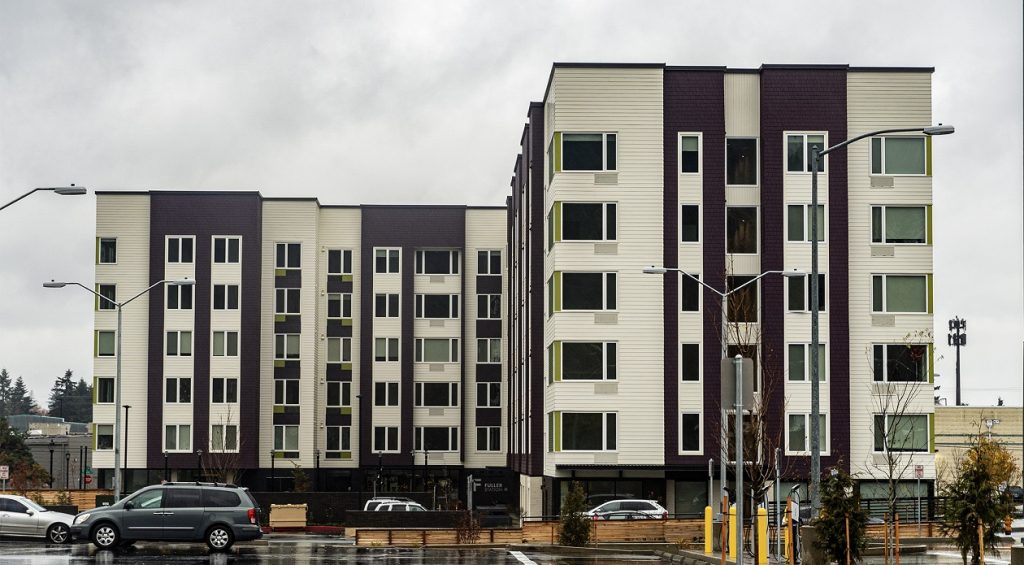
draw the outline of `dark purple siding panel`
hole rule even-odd
[[[532,228],[529,235],[531,240],[528,272],[532,287],[529,298],[529,340],[532,351],[529,364],[528,384],[530,404],[528,415],[531,448],[526,473],[532,476],[540,476],[543,471],[543,460],[545,448],[543,430],[545,416],[543,398],[545,384],[544,379],[544,303],[545,299],[544,274],[544,223],[545,219],[544,202],[544,110],[542,104],[531,104],[530,110],[529,159],[529,211]]]
[[[500,294],[502,291],[502,277],[496,276],[481,275],[476,277],[477,292],[483,294]]]
[[[501,338],[501,320],[477,320],[477,337],[482,338]],[[475,344],[468,344],[472,347],[475,347]],[[470,351],[474,351],[471,347]]]
[[[497,426],[501,425],[501,408],[476,408],[476,426]]]
[[[703,179],[702,241],[703,245],[703,279],[716,288],[724,288],[724,199],[724,73],[720,70],[675,70],[667,69],[664,78],[664,150],[665,154],[664,223],[664,267],[677,267],[679,202],[678,189],[678,132],[702,132],[702,151]],[[706,290],[704,296],[704,365],[705,447],[705,454],[701,456],[678,456],[679,413],[678,332],[678,273],[665,274],[664,292],[665,322],[664,336],[665,374],[664,399],[665,434],[665,464],[681,464],[706,465],[707,457],[718,443],[716,428],[719,399],[719,363],[720,357],[718,326],[713,320],[720,315],[717,296]]]
[[[210,366],[211,258],[212,236],[237,235],[242,237],[241,309],[240,356],[240,387],[243,392],[239,408],[239,432],[242,446],[238,464],[242,469],[258,467],[259,423],[260,354],[262,203],[257,193],[168,193],[152,192],[150,196],[150,282],[155,283],[165,278],[165,237],[169,235],[195,235],[196,285],[194,291],[194,314],[193,450],[208,450]],[[164,292],[154,288],[149,303],[148,401],[147,464],[149,468],[163,468],[163,421],[162,408],[164,345]],[[191,454],[173,454],[168,457],[169,467],[195,468],[195,456]]]
[[[779,270],[785,267],[783,260],[785,204],[783,195],[784,155],[783,131],[828,131],[828,143],[835,144],[847,138],[847,70],[843,67],[812,69],[764,69],[761,76],[762,270]],[[848,470],[850,461],[849,388],[848,241],[847,155],[840,151],[829,156],[829,189],[827,204],[829,234],[826,238],[829,264],[819,266],[827,275],[829,303],[833,306],[827,315],[831,334],[820,336],[829,346],[831,455],[822,459],[822,470],[840,462]],[[765,388],[770,391],[769,405],[776,408],[780,417],[771,420],[769,433],[782,438],[784,405],[784,283],[781,277],[766,277],[762,282],[763,309],[762,340],[763,376],[773,375],[780,381]],[[795,457],[783,462],[783,468],[791,468],[797,475],[806,476],[809,470],[809,457]]]

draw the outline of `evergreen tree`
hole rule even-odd
[[[27,388],[21,376],[19,376],[11,389],[10,398],[8,405],[9,415],[31,414],[38,407],[31,393]]]
[[[861,509],[859,492],[855,487],[850,476],[838,467],[834,467],[831,473],[821,481],[821,509],[820,516],[815,523],[818,547],[824,552],[829,562],[846,563],[846,522],[849,518],[849,542],[851,562],[860,562],[867,542],[866,527],[868,516],[867,512]]]
[[[62,412],[65,404],[74,390],[74,384],[72,378],[72,372],[69,368],[62,376],[57,378],[52,386],[47,407],[50,416],[65,416]]]
[[[590,517],[584,513],[587,511],[586,498],[582,486],[579,482],[574,481],[562,504],[560,517],[559,544],[567,546],[586,546],[590,540],[592,523]]]
[[[92,421],[92,397],[93,387],[84,380],[80,378],[75,387],[74,398],[74,418],[67,418],[71,421],[87,423]]]
[[[12,383],[11,377],[5,368],[0,369],[0,417],[10,415],[10,402]]]
[[[13,488],[23,491],[28,489],[39,488],[45,485],[50,481],[50,477],[46,470],[34,461],[30,451],[24,442],[24,435],[8,425],[6,417],[0,417],[0,464],[10,466],[10,480],[7,488]]]
[[[81,378],[76,384],[73,379],[73,373],[69,368],[62,376],[57,378],[52,386],[47,407],[49,416],[63,417],[67,422],[90,422],[92,415],[92,387]]]

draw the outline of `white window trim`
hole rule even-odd
[[[455,408],[460,407],[458,389],[460,383],[456,382],[425,382],[422,381],[414,383],[414,407],[421,408]],[[449,402],[450,403],[454,393],[455,403],[444,405],[428,405],[423,403],[425,398],[424,385],[428,384],[440,384],[447,385]]]
[[[618,435],[621,430],[622,421],[619,417],[619,412],[615,411],[600,412],[579,410],[560,411],[562,437],[560,439],[560,453],[617,453],[619,442]],[[604,448],[599,450],[579,450],[566,448],[565,433],[566,428],[563,417],[567,414],[602,414],[602,421],[601,440]],[[615,437],[616,449],[607,449],[607,426],[608,414],[615,414],[616,418],[616,433]]]
[[[678,164],[677,171],[679,175],[687,177],[694,177],[702,175],[704,170],[703,161],[703,132],[679,132],[677,138],[677,146],[676,153]],[[681,160],[682,142],[683,137],[697,137],[698,143],[698,172],[683,172]]]
[[[811,438],[810,413],[796,412],[786,412],[784,420],[784,431],[785,453],[788,456],[810,456]],[[797,416],[803,416],[804,420],[805,432],[804,439],[806,450],[798,451],[790,450],[789,442],[790,420],[790,415]],[[819,445],[821,455],[826,456],[830,455],[831,425],[831,419],[828,412],[824,411],[819,411],[819,416],[823,416],[825,421],[825,441],[824,445]]]
[[[562,168],[560,173],[580,173],[589,174],[605,172],[618,172],[618,166],[620,159],[620,139],[618,131],[561,131],[559,138],[560,145],[559,152]],[[564,147],[566,134],[572,135],[577,134],[598,134],[602,136],[602,169],[598,170],[565,170],[565,149]],[[607,166],[607,136],[610,134],[616,136],[615,153],[616,169],[610,169]]]
[[[374,363],[397,363],[401,362],[401,345],[399,337],[391,336],[375,336],[373,344],[374,348],[372,352],[374,360]],[[376,344],[377,340],[386,340],[385,347],[385,360],[376,360]],[[397,358],[394,360],[387,360],[387,355],[389,348],[390,340],[394,340],[396,343],[396,348]]]
[[[476,382],[477,388],[476,408],[500,408],[502,405],[502,388],[500,382]],[[491,405],[490,402],[491,388],[498,388],[498,405]],[[482,397],[479,393],[480,386],[484,386],[487,390],[487,394]]]
[[[114,391],[114,387],[116,387],[116,377],[97,376],[95,385],[96,389],[96,404],[109,405],[113,405],[115,402],[114,395],[117,395]],[[100,400],[99,384],[101,380],[111,380],[111,386],[112,398],[109,402]]]
[[[461,274],[462,267],[460,258],[461,254],[458,249],[444,248],[427,248],[425,249],[418,249],[415,251],[414,264],[414,274],[420,276],[457,276]],[[425,252],[442,252],[449,254],[448,261],[449,272],[445,273],[425,273]],[[451,272],[454,268],[455,272]]]
[[[336,448],[329,446],[327,442],[328,435],[325,430],[324,439],[325,452],[336,453],[352,451],[352,439],[351,430],[352,426],[336,425],[332,425],[330,426],[326,426],[327,429],[334,428],[338,428],[338,444]],[[345,436],[348,436],[348,448],[345,447]]]
[[[330,408],[343,407],[351,407],[351,389],[352,381],[328,381],[326,384],[325,389],[330,389],[333,385],[337,385],[338,391],[338,398],[339,404],[330,404],[329,402],[330,394],[326,394],[326,390],[325,391],[325,406]],[[349,403],[345,404],[345,391],[346,387],[349,391],[348,395]]]
[[[300,406],[302,403],[301,379],[274,379],[273,396],[273,406]],[[297,402],[293,404],[288,404],[288,382],[295,382],[298,389]],[[282,403],[277,403],[277,395],[278,383],[283,383],[281,387],[282,391]]]
[[[762,163],[762,159],[760,153],[760,138],[757,136],[725,136],[723,143],[723,180],[728,187],[760,187],[760,172]],[[734,185],[728,184],[728,140],[742,140],[744,139],[748,140],[753,139],[755,142],[755,153],[757,156],[755,179],[755,184],[736,184]],[[783,170],[786,168],[783,165]]]
[[[242,261],[243,247],[241,235],[220,235],[212,237],[211,242],[210,260],[212,265],[240,265]],[[217,262],[214,260],[215,256],[215,251],[216,240],[225,240],[225,262]],[[227,240],[231,240],[232,239],[238,239],[239,260],[234,262],[228,260],[229,256],[229,245]]]
[[[801,202],[787,202],[784,207],[786,233],[785,244],[802,245],[810,245],[811,241],[810,234],[811,228],[809,224],[807,211],[811,207],[811,203]],[[800,206],[802,209],[803,224],[802,229],[802,239],[798,240],[788,240],[789,220],[788,208],[791,206]],[[818,226],[822,236],[819,245],[824,245],[828,243],[828,227],[829,223],[827,203],[823,201],[819,201],[818,206],[822,207],[823,211],[823,225]]]
[[[476,451],[480,453],[490,453],[501,452],[501,426],[476,426],[476,437],[478,438]],[[499,430],[498,444],[497,446],[491,445],[490,431],[494,429]],[[479,440],[480,436],[486,438],[487,449],[479,450]]]
[[[302,358],[301,354],[302,350],[302,345],[301,334],[291,333],[274,333],[274,361],[300,361]],[[299,350],[298,352],[299,356],[291,358],[287,356],[288,336],[299,336],[298,343],[299,341]],[[284,357],[278,357],[278,353],[276,345],[278,336],[285,336],[285,339]]]
[[[194,356],[195,336],[193,330],[168,330],[164,332],[164,353],[165,357],[188,357],[190,358]],[[173,355],[168,353],[167,348],[167,342],[166,338],[168,333],[172,333],[176,334],[176,341],[178,345],[178,353]],[[190,355],[183,355],[180,353],[182,349],[181,333],[186,332],[190,334],[190,338],[189,342],[190,348]]]
[[[417,293],[414,297],[414,313],[415,319],[426,320],[450,320],[459,319],[459,316],[453,314],[453,310],[458,310],[459,298],[459,294],[429,293]],[[426,317],[425,304],[426,296],[444,296],[448,297],[448,316],[440,318],[436,317]]]
[[[614,243],[618,242],[619,226],[619,210],[617,201],[564,201],[557,204],[561,208],[562,238],[554,243],[582,244],[605,243]],[[602,209],[601,224],[601,228],[603,239],[565,239],[565,204],[578,204],[601,205]],[[613,239],[608,239],[607,228],[608,205],[615,206],[615,227],[616,237]]]
[[[401,310],[401,297],[400,293],[388,293],[374,293],[374,318],[391,318],[396,319],[400,318]],[[392,313],[390,310],[391,296],[395,296],[398,297],[397,312]],[[377,306],[377,298],[384,295],[384,313],[379,312]]]
[[[97,253],[96,260],[97,265],[116,265],[117,263],[116,259],[118,255],[118,247],[117,242],[118,238],[113,236],[97,236],[96,247],[97,245],[96,252]],[[111,262],[105,262],[101,260],[102,256],[101,250],[101,244],[103,240],[112,240],[114,243],[115,261]],[[164,257],[166,262],[166,249]]]
[[[726,204],[726,215],[724,227],[724,243],[727,256],[754,256],[761,254],[762,244],[761,230],[762,228],[762,211],[760,205],[745,205],[741,204],[731,205]],[[728,252],[728,213],[730,208],[754,208],[756,211],[756,220],[757,224],[756,237],[756,251],[751,253]],[[749,186],[747,185],[736,185],[739,186]]]
[[[488,315],[485,317],[478,316],[477,319],[484,320],[498,320],[502,319],[501,314],[505,311],[502,307],[503,300],[501,294],[477,294],[477,313],[479,313],[480,304],[486,302],[487,306],[486,311]],[[490,299],[497,296],[499,307],[499,316],[495,318],[490,316]]]
[[[107,452],[108,451],[112,452],[114,448],[114,444],[113,440],[114,434],[114,424],[108,424],[96,423],[96,447],[95,451]],[[110,427],[111,447],[109,448],[99,448],[99,437],[109,435],[107,434],[101,434],[99,428],[103,426]]]
[[[117,335],[116,330],[95,330],[94,337],[96,341],[96,345],[95,358],[116,358],[118,353],[117,346]],[[109,355],[102,354],[100,350],[100,334],[111,334],[114,339],[114,353]],[[165,349],[166,347],[166,334],[165,336]]]
[[[218,311],[235,311],[240,310],[242,297],[241,287],[241,283],[216,283],[211,285],[211,300],[210,304],[211,310]],[[218,309],[214,307],[217,287],[223,287],[224,297],[224,308]],[[238,305],[234,308],[230,308],[229,294],[229,287],[233,286],[237,288],[237,295]],[[276,291],[275,293],[275,302],[276,300]]]
[[[193,404],[195,382],[192,377],[182,376],[164,376],[164,404],[171,404],[175,405],[186,404]],[[180,380],[187,379],[189,380],[189,396],[190,400],[186,402],[180,400]],[[176,400],[172,402],[167,397],[167,382],[174,379],[175,385]]]
[[[786,293],[785,296],[785,313],[808,314],[811,312],[810,305],[812,299],[810,295],[810,281],[811,275],[809,272],[802,275],[785,276]],[[795,310],[790,308],[789,299],[789,285],[796,279],[803,280],[804,288],[804,309]],[[828,290],[829,279],[827,273],[823,272],[817,273],[824,278],[824,286],[819,286],[819,297],[824,290],[824,307],[819,309],[819,313],[824,314],[829,311],[830,293]]]
[[[421,364],[451,364],[460,362],[458,358],[453,358],[452,355],[453,352],[457,353],[461,351],[459,344],[459,338],[435,337],[427,337],[423,338],[415,338],[414,347],[414,363]],[[447,350],[449,355],[447,361],[427,361],[423,359],[423,348],[425,339],[438,340],[444,340],[448,341],[448,345]]]
[[[871,433],[872,453],[886,453],[888,449],[890,419],[901,417],[925,417],[925,431],[927,435],[927,443],[924,449],[920,450],[896,450],[894,453],[906,454],[911,455],[917,453],[931,453],[931,443],[933,439],[931,428],[933,414],[923,413],[885,414],[881,414],[872,412],[872,428]],[[874,421],[876,416],[885,416],[885,431],[884,429],[885,444],[882,450],[875,449],[874,440],[875,436]]]
[[[234,423],[218,424],[211,424],[209,435],[209,449],[211,453],[238,453],[240,441],[239,432],[239,425]],[[213,448],[213,430],[218,427],[223,428],[222,433],[222,442],[225,444],[223,449],[218,450]],[[235,427],[235,449],[227,449],[226,444],[227,436],[226,432],[228,427]]]
[[[333,336],[331,337],[327,337],[327,348],[325,352],[326,363],[330,365],[346,363],[352,363],[352,337],[338,336]],[[335,340],[338,340],[339,356],[339,360],[335,361],[330,360],[330,343]],[[346,356],[346,350],[344,346],[347,341],[349,345],[347,359]]]
[[[164,424],[162,437],[163,451],[169,453],[191,453],[194,442],[194,432],[192,424]],[[168,427],[175,427],[175,437],[176,443],[180,443],[180,426],[189,426],[189,448],[182,449],[178,444],[175,449],[168,449],[166,443],[166,432]]]
[[[383,426],[374,425],[373,428],[371,440],[373,444],[373,453],[396,453],[400,451],[401,447],[401,426],[381,425]],[[387,443],[388,435],[387,429],[397,429],[396,445],[391,449],[387,449],[387,446],[380,446],[376,445],[376,428],[382,428],[385,430],[384,435],[384,442]]]
[[[346,272],[344,271],[345,267],[345,255],[347,252],[350,256],[350,267],[354,267],[355,253],[350,249],[333,248],[335,249],[327,249],[328,259],[327,266],[328,264],[327,275],[353,275],[352,271]],[[331,272],[329,268],[330,263],[329,260],[329,254],[332,252],[341,252],[341,272]]]
[[[424,428],[428,427],[435,428],[443,428],[448,430],[448,435],[449,442],[448,449],[440,450],[430,450],[430,453],[455,453],[459,451],[459,441],[460,435],[458,426],[447,426],[441,425],[439,426],[415,426],[414,429],[414,451],[423,452],[424,442]],[[420,443],[421,449],[415,449],[416,443]],[[452,439],[455,438],[454,447]]]
[[[286,287],[274,288],[274,315],[296,316],[301,315],[302,297],[302,288]],[[289,299],[288,300],[289,291],[294,291],[298,291],[298,300],[299,312],[288,313]],[[279,300],[279,297],[283,294],[284,300]],[[285,291],[280,295],[278,291]]]
[[[275,241],[274,253],[275,265],[275,270],[287,270],[300,271],[302,262],[301,256],[302,252],[302,242],[298,241]],[[299,245],[299,257],[300,267],[288,267],[289,252],[288,247],[290,245]],[[284,266],[277,266],[277,248],[282,245],[285,245]]]
[[[785,383],[800,386],[805,385],[810,386],[811,382],[811,361],[810,350],[811,344],[808,342],[787,342],[785,353]],[[789,348],[792,345],[798,345],[803,346],[805,358],[804,359],[804,376],[799,380],[795,380],[791,379],[789,368],[790,357]],[[830,350],[827,342],[821,341],[818,345],[823,347],[825,356],[823,363],[825,368],[824,375],[819,375],[819,384],[829,383],[830,363]]]
[[[591,312],[618,312],[619,298],[618,293],[621,281],[618,278],[618,271],[561,271],[562,281],[560,288],[561,295],[560,300],[562,307],[558,312],[551,312],[552,314],[556,313]],[[565,274],[602,274],[602,305],[606,307],[599,309],[567,309],[565,306],[565,294],[566,287]],[[616,283],[616,294],[615,296],[616,308],[612,309],[607,308],[608,300],[608,294],[607,275],[614,275]],[[549,284],[551,280],[549,277]]]
[[[902,177],[927,177],[927,162],[928,155],[927,140],[927,136],[921,135],[900,135],[886,134],[888,135],[874,136],[869,139],[868,153],[869,169],[869,176]],[[918,139],[923,143],[925,154],[925,171],[921,173],[887,173],[885,166],[885,146],[887,138],[903,138]],[[873,173],[873,140],[877,138],[882,139],[881,160],[881,173]]]
[[[283,453],[297,451],[299,450],[299,442],[297,437],[297,442],[293,449],[287,446],[287,433],[286,435],[287,428],[297,428],[297,432],[300,425],[284,424],[282,425],[274,425],[272,433],[271,442],[273,447],[272,451],[276,453]],[[281,434],[282,444],[281,448],[277,448],[276,445],[277,429],[281,428]]]
[[[874,354],[874,346],[882,346],[883,350],[883,357],[882,361],[883,369],[882,379],[877,381],[872,368],[872,383],[880,385],[884,384],[907,385],[933,385],[929,381],[929,376],[932,369],[930,365],[931,357],[929,349],[935,345],[932,343],[912,343],[908,344],[898,343],[871,342],[871,354],[870,363],[873,368],[875,363]],[[925,379],[921,381],[893,381],[889,379],[888,374],[889,346],[917,346],[926,348],[925,356],[923,357],[925,365]]]
[[[117,294],[117,284],[109,282],[95,282],[95,292],[102,295],[101,288],[107,286],[114,287],[113,303],[108,299],[96,297],[96,306],[95,310],[99,312],[110,311],[116,311]]]
[[[703,410],[693,411],[681,410],[679,414],[679,436],[678,453],[681,455],[698,455],[703,454],[704,448],[704,437],[705,427]],[[699,438],[699,448],[696,450],[683,450],[683,432],[682,428],[683,422],[683,414],[698,414],[699,430],[698,434]]]
[[[400,381],[386,380],[373,381],[373,391],[371,401],[374,408],[399,408],[401,405],[401,385]],[[384,404],[377,404],[378,395],[377,392],[377,384],[384,384]],[[391,386],[387,385],[396,385],[395,399],[391,399]],[[390,402],[394,400],[394,403]]]
[[[905,315],[928,316],[933,315],[929,313],[928,284],[928,273],[871,273],[869,281],[869,309],[872,314],[896,314]],[[918,277],[925,279],[925,310],[920,312],[912,311],[890,311],[886,309],[887,287],[886,281],[889,276]],[[874,294],[873,281],[876,276],[882,277],[882,294],[881,301],[883,310],[879,311],[874,310]]]
[[[677,274],[679,275],[678,289],[678,296],[679,310],[680,314],[688,314],[695,315],[703,312],[704,302],[703,304],[704,287],[701,283],[694,281],[693,282],[698,285],[698,308],[696,311],[684,310],[682,309],[683,299],[683,282],[689,278],[692,282],[692,278],[681,272]],[[698,279],[701,279],[701,273],[691,273],[687,271],[688,274],[692,275]]]
[[[681,201],[678,205],[678,226],[677,241],[682,246],[696,246],[703,243],[702,235],[703,221],[701,210],[702,205],[700,202],[686,201]],[[697,241],[682,241],[683,206],[694,206],[698,208],[698,212]]]
[[[502,250],[498,249],[478,249],[477,252],[478,263],[477,268],[477,275],[492,276],[501,276],[503,272],[494,273],[490,272],[490,263],[491,255],[495,253],[499,254],[499,262],[502,267],[504,266],[502,255]],[[486,270],[488,272],[481,272],[481,264],[479,261],[479,252],[487,253]]]
[[[870,245],[884,246],[926,247],[931,245],[928,241],[928,235],[930,224],[927,210],[929,205],[925,204],[872,204],[869,209],[870,218],[868,238]],[[887,210],[891,208],[921,208],[925,215],[925,241],[918,243],[901,243],[885,241],[885,235],[887,220]],[[879,242],[873,241],[873,212],[874,208],[881,208],[881,228],[883,241]]]
[[[196,304],[196,295],[194,291],[194,285],[183,285],[165,284],[165,309],[169,311],[194,311]],[[192,303],[192,308],[182,308],[182,292],[186,292],[191,293]],[[173,307],[169,306],[171,292],[177,292],[177,304]],[[212,301],[211,308],[212,310]]]
[[[680,383],[703,383],[703,376],[704,364],[703,353],[704,355],[703,340],[695,342],[688,341],[679,343],[678,354],[678,377]],[[699,360],[698,369],[698,380],[683,380],[683,345],[698,345],[698,356]]]
[[[819,148],[822,152],[829,147],[827,131],[814,131],[808,130],[788,131],[783,131],[783,158],[782,169],[785,175],[811,175],[811,147],[807,138],[812,135],[819,135],[823,136],[823,145]],[[788,140],[789,136],[801,136],[803,140],[803,150],[805,162],[803,171],[790,171],[788,168]],[[828,157],[827,155],[822,158],[822,167],[818,172],[819,175],[827,175],[828,167]]]
[[[211,357],[239,357],[241,347],[240,332],[236,330],[216,330],[211,332],[210,351]],[[221,355],[216,355],[214,346],[216,334],[224,334],[224,353]],[[233,355],[229,353],[228,340],[228,334],[232,334],[236,334],[236,353]]]
[[[166,235],[165,240],[164,259],[166,264],[186,265],[195,264],[196,252],[195,235]],[[192,241],[192,261],[181,261],[181,241],[179,241],[179,261],[173,262],[169,261],[169,243],[171,239],[185,240],[187,239]]]
[[[210,376],[210,404],[215,405],[219,405],[238,404],[241,393],[241,378],[234,376]],[[215,380],[219,378],[222,382],[222,396],[226,399],[221,402],[214,401],[213,391],[215,387]],[[235,387],[236,391],[235,400],[231,401],[227,400],[228,396],[227,389],[227,381],[234,380],[237,382]]]
[[[400,274],[402,266],[402,249],[399,247],[373,247],[373,274],[377,275]],[[397,252],[398,256],[398,271],[393,272],[388,270],[381,272],[376,271],[377,253],[381,251],[385,252],[385,260],[386,266],[390,264],[390,252],[393,251]]]
[[[477,349],[476,364],[501,364],[504,351],[503,350],[502,338],[477,338]],[[494,341],[499,341],[499,350],[500,352],[497,360],[491,359],[491,346]],[[487,342],[487,360],[481,360],[479,354],[481,342]]]
[[[561,377],[560,382],[576,383],[583,382],[583,383],[590,382],[596,383],[605,382],[618,382],[619,364],[619,352],[618,341],[565,340],[561,340],[562,352],[559,358],[560,365],[559,370]],[[566,379],[564,367],[566,356],[564,346],[567,343],[600,343],[602,346],[602,379]],[[616,378],[612,379],[608,379],[609,344],[615,344],[615,354]],[[550,355],[551,345],[549,344],[545,351],[545,355]]]

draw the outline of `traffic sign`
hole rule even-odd
[[[84,478],[84,483],[87,484],[91,484],[92,480],[92,476],[90,475],[86,475]]]
[[[924,466],[922,465],[916,465],[915,468],[915,475],[916,479],[923,479],[924,477]]]
[[[9,475],[9,466],[7,465],[0,465],[0,480],[7,480],[10,478]]]

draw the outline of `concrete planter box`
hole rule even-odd
[[[307,521],[306,517],[307,513],[307,504],[272,504],[271,507],[269,525],[273,530],[282,529],[305,528]]]

